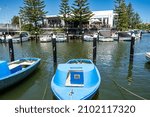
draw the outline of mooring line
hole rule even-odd
[[[42,100],[44,100],[45,96],[47,91],[48,83],[47,83],[42,97]]]
[[[143,100],[148,100],[145,98],[140,96],[129,90],[118,84],[115,80],[111,79],[117,86],[129,93]]]
[[[47,90],[48,85],[48,81],[44,90],[43,97],[42,95],[42,100],[44,100]],[[49,74],[47,75],[46,76],[46,77],[50,75]],[[46,81],[47,81],[47,80],[46,79]]]

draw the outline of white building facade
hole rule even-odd
[[[92,25],[90,26],[94,25],[98,27],[102,26],[106,26],[112,28],[114,25],[114,15],[115,15],[113,10],[107,10],[103,11],[93,11],[93,15],[89,21],[89,25]]]
[[[94,27],[98,29],[101,27],[107,27],[112,28],[114,25],[114,11],[112,10],[106,10],[104,11],[92,11],[93,13],[93,15],[89,21],[88,28],[94,28]],[[64,25],[64,21],[61,19],[60,18],[58,15],[53,15],[49,16],[46,16],[45,22],[47,26],[47,27],[56,28],[63,27]]]

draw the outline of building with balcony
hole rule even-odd
[[[113,10],[107,10],[103,11],[93,11],[93,15],[89,21],[89,26],[92,27],[100,28],[101,27],[105,27],[110,28],[114,27],[114,15],[115,15]]]
[[[88,28],[94,28],[99,29],[103,27],[112,28],[115,26],[115,22],[114,17],[115,15],[113,10],[106,10],[104,11],[93,11],[93,15],[89,21],[88,24],[85,25],[87,29]],[[60,17],[59,15],[49,15],[51,16],[46,16],[44,21],[45,25],[45,28],[59,28],[64,27],[65,23],[64,22]],[[73,25],[73,23],[69,23],[72,25]],[[69,26],[72,27],[74,26]]]

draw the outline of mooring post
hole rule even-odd
[[[131,40],[130,53],[130,61],[133,61],[134,53],[134,48],[135,40],[135,36],[134,32],[131,36]]]
[[[35,32],[35,38],[37,44],[38,41],[37,32]]]
[[[84,40],[84,29],[82,29],[82,43]]]
[[[12,39],[9,39],[8,44],[9,42],[9,51],[10,61],[14,61],[14,52]]]
[[[140,39],[142,39],[142,30],[140,33]]]
[[[96,63],[96,59],[97,49],[97,41],[96,43],[97,39],[97,35],[94,35],[93,42],[93,62]]]
[[[100,39],[99,35],[100,37],[100,31],[98,31],[98,37],[97,35],[98,41],[99,43],[99,37]]]
[[[6,33],[4,31],[4,42],[6,45]]]
[[[120,39],[119,35],[119,31],[118,33],[118,43]]]
[[[53,34],[52,39],[52,44],[53,54],[53,58],[54,64],[57,64],[57,53],[56,40],[56,36],[57,35]]]
[[[20,42],[22,46],[22,34],[20,34]]]
[[[68,29],[67,27],[67,33],[66,31],[67,37],[67,42],[69,42],[69,39],[68,32],[69,34]]]

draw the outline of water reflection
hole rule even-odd
[[[130,61],[129,63],[128,70],[128,74],[127,78],[128,82],[128,85],[132,85],[131,84],[133,80],[133,75],[132,77],[133,71],[132,72],[133,68],[133,61]]]
[[[146,62],[145,64],[145,68],[149,71],[150,71],[150,62]]]

